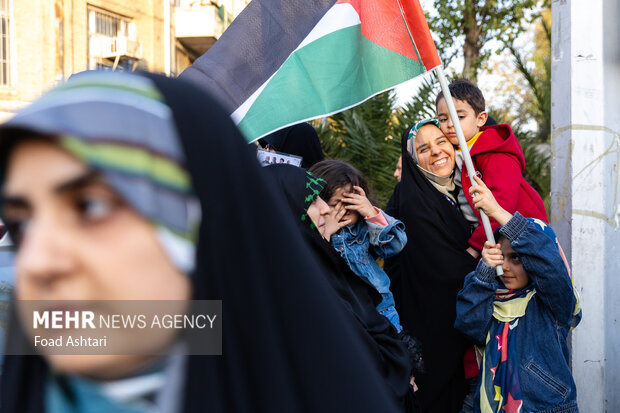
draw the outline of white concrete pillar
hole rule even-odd
[[[575,285],[580,293],[583,310],[582,323],[572,334],[572,368],[577,387],[579,404],[581,412],[620,412],[620,396],[616,395],[620,387],[620,332],[617,321],[620,317],[620,73],[620,36],[617,24],[620,14],[617,0],[553,0],[552,5],[552,208],[551,221],[571,263]]]

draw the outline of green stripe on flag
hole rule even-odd
[[[361,34],[359,25],[339,30],[320,38],[293,53],[284,63],[269,82],[239,124],[247,139],[251,141],[281,126],[335,112],[355,105],[375,94],[397,85],[425,72],[425,67],[420,63],[371,42]]]

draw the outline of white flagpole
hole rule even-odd
[[[478,185],[473,178],[476,174],[462,128],[460,124],[454,103],[449,89],[447,80],[442,66],[439,66],[435,69],[438,76],[443,95],[449,110],[449,115],[452,121],[463,156],[464,161],[471,184],[472,188]],[[480,209],[480,214],[487,239],[494,244],[496,243],[494,237],[491,225],[488,216]],[[496,268],[496,275],[503,275],[502,267],[499,264]]]

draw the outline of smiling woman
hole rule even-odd
[[[455,164],[455,152],[453,146],[443,134],[439,128],[432,124],[426,124],[420,128],[415,138],[415,151],[416,157],[421,168],[440,177],[449,177],[453,172]]]
[[[468,343],[462,335],[454,329],[456,301],[456,295],[462,286],[465,275],[475,268],[476,261],[467,251],[470,232],[469,226],[462,214],[457,199],[458,186],[454,182],[454,150],[438,128],[438,120],[428,119],[417,123],[404,132],[402,139],[402,173],[400,185],[394,196],[397,201],[392,214],[404,223],[408,241],[401,253],[391,261],[387,262],[387,271],[392,281],[395,302],[403,327],[417,337],[422,345],[426,374],[415,375],[422,412],[460,412],[465,394],[465,377],[463,371],[463,358]]]
[[[407,147],[413,161],[422,173],[436,189],[444,195],[453,205],[457,205],[459,188],[455,183],[454,175],[455,161],[455,149],[439,128],[439,122],[434,119],[427,119],[419,122],[411,128],[408,134],[408,138]]]
[[[91,355],[6,356],[0,391],[3,412],[113,412],[380,411],[399,411],[374,359],[375,351],[361,329],[352,327],[351,318],[326,280],[316,276],[320,268],[308,252],[282,195],[269,186],[255,156],[228,116],[212,98],[185,82],[160,76],[100,72],[80,74],[50,92],[0,127],[0,174],[1,212],[16,243],[16,305],[21,310],[32,300],[51,300],[62,310],[64,300],[92,300],[105,305],[127,300],[222,300],[222,356]],[[134,330],[131,341],[171,348],[186,345],[178,335],[156,343]],[[12,320],[8,338],[25,338],[27,324]]]

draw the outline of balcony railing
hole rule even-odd
[[[113,59],[119,58],[142,59],[142,47],[141,43],[121,36],[117,37],[111,37],[100,35],[93,35],[90,39],[90,55],[96,58]]]

